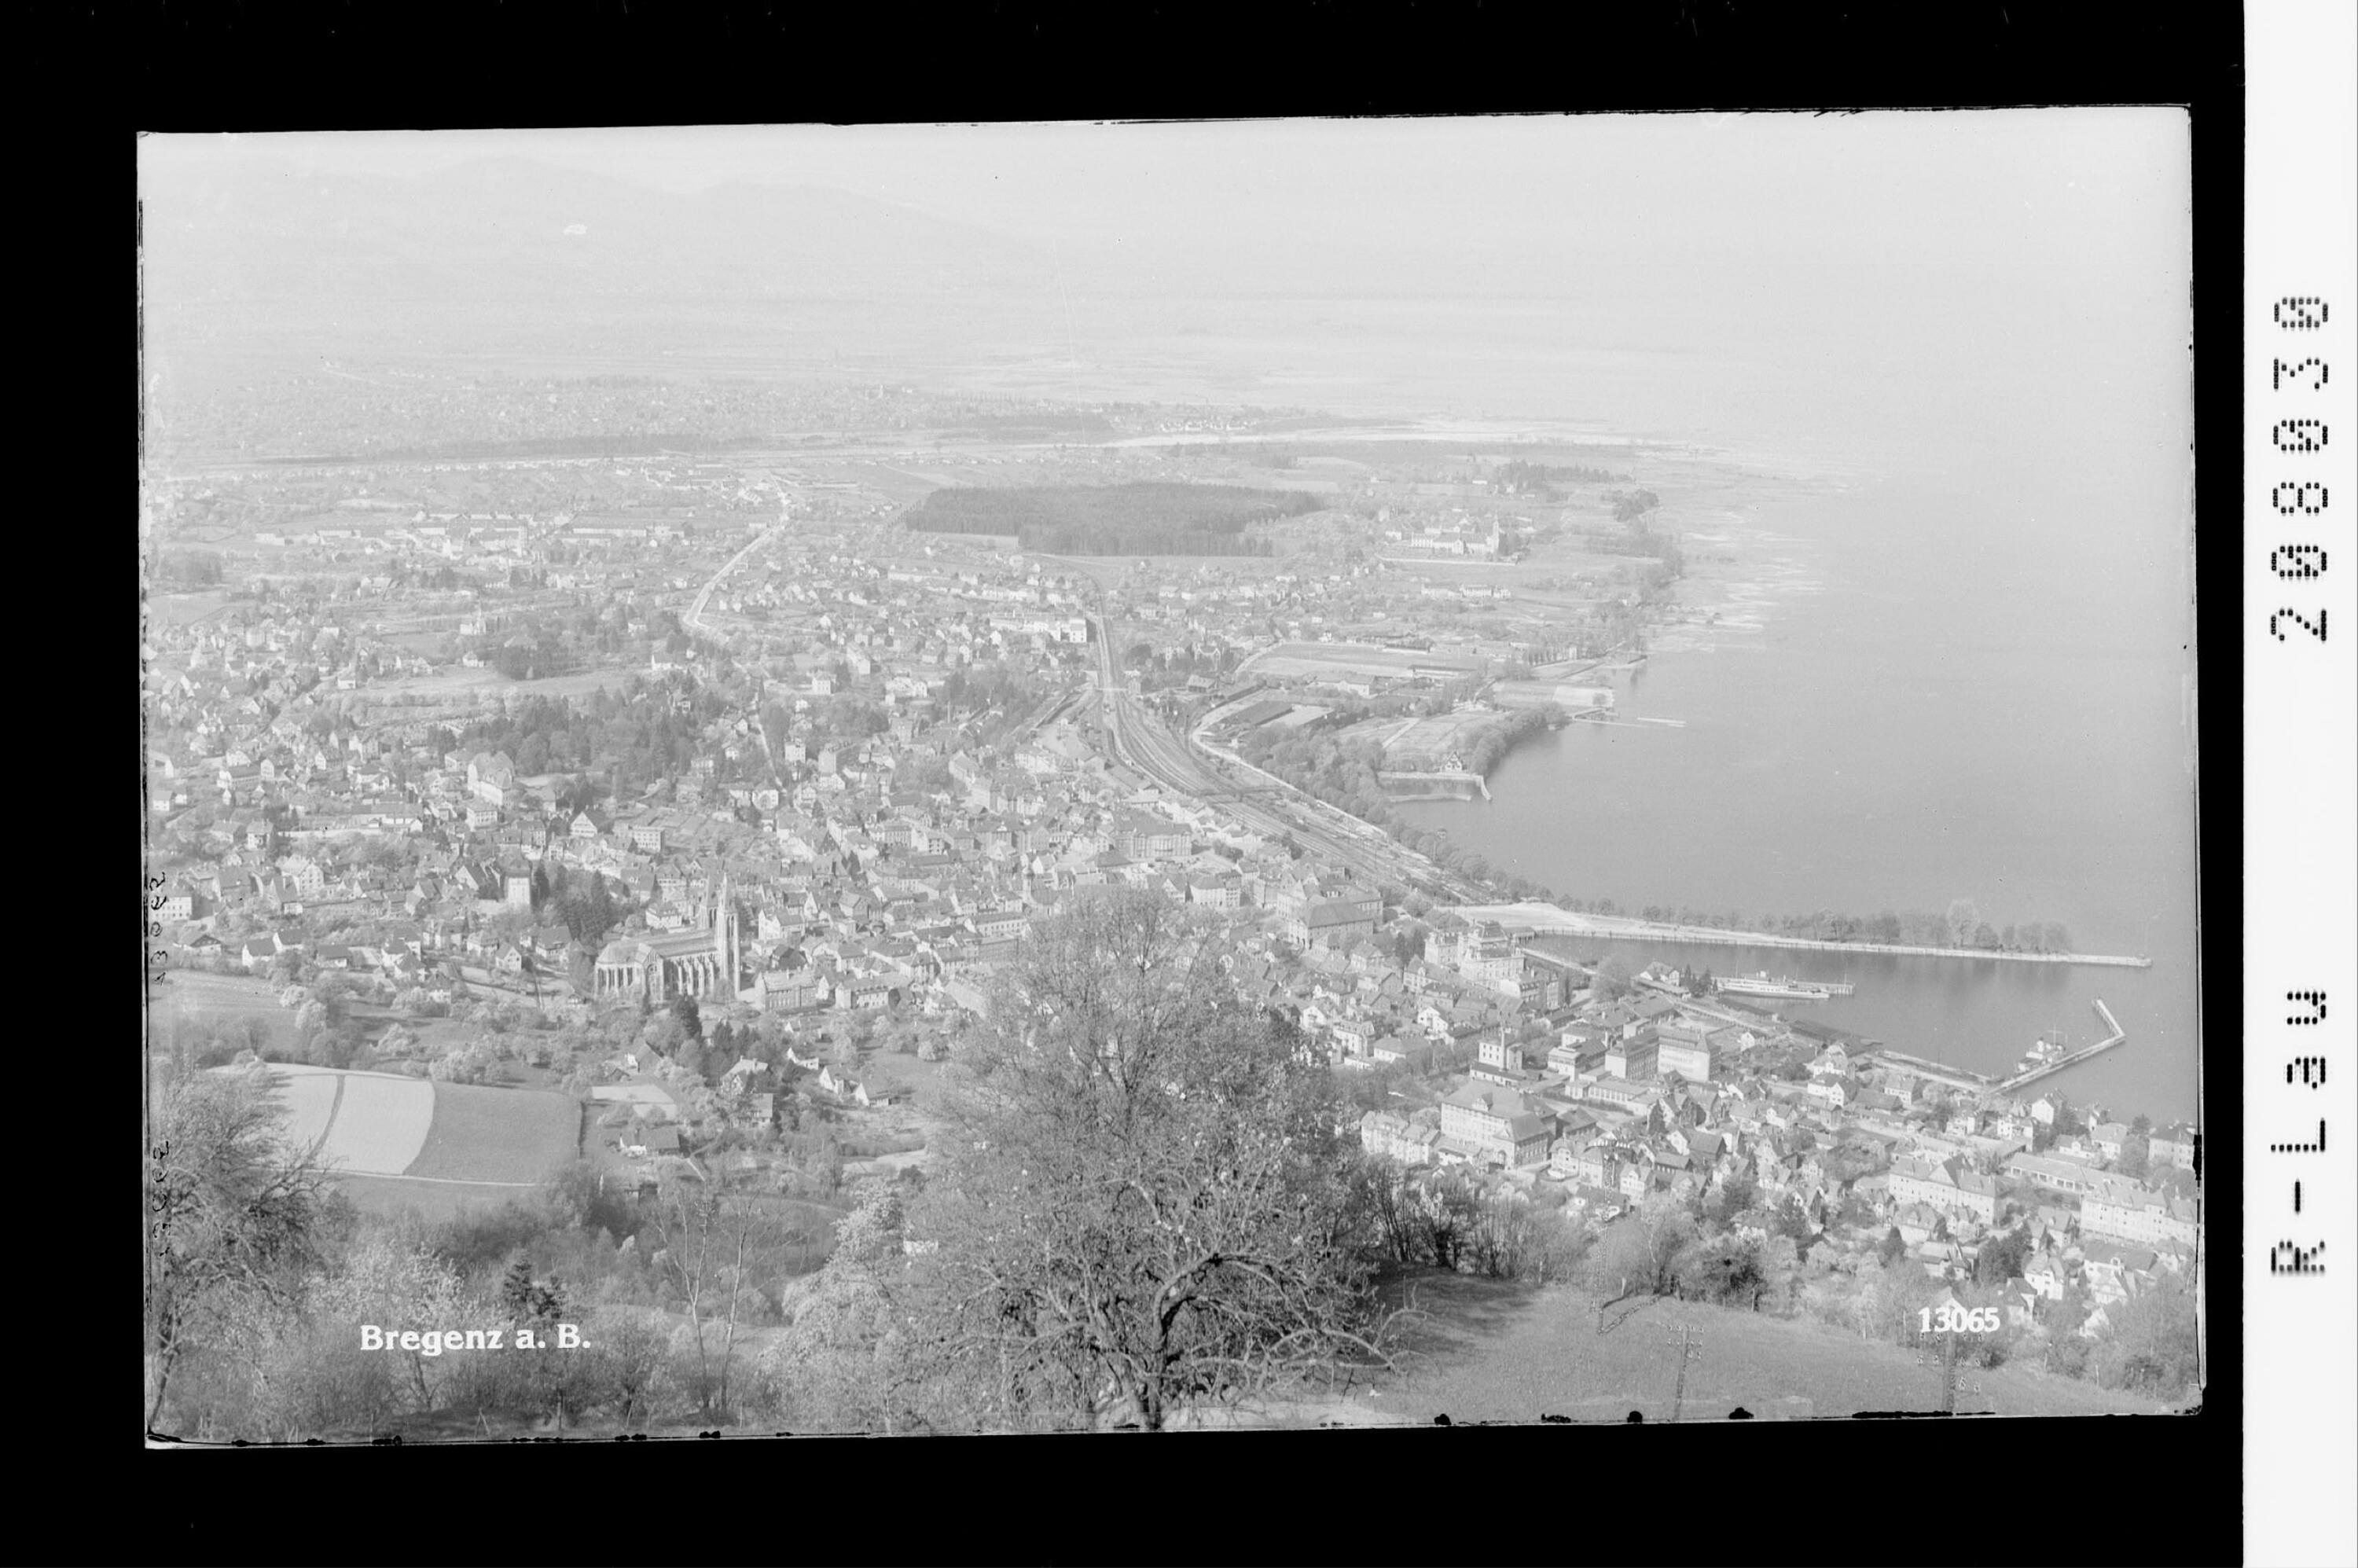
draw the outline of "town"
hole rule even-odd
[[[922,1181],[935,1131],[927,1095],[1033,929],[1100,887],[1141,889],[1223,925],[1236,954],[1227,982],[1338,1079],[1347,1134],[1412,1190],[1439,1181],[1554,1215],[1589,1248],[1673,1205],[1780,1262],[1760,1286],[1848,1323],[1866,1281],[1911,1268],[1940,1300],[1985,1300],[2073,1371],[2128,1303],[2199,1272],[2199,1135],[2028,1087],[2017,1094],[1945,1078],[1768,996],[1482,915],[1503,900],[1552,895],[1391,816],[1394,801],[1476,793],[1498,755],[1539,727],[1615,719],[1615,678],[1671,629],[1711,614],[1675,591],[1689,565],[1667,518],[1714,481],[1693,453],[1565,438],[1455,443],[1277,412],[951,400],[882,386],[761,406],[743,417],[795,430],[746,451],[671,450],[681,407],[715,408],[660,382],[429,386],[318,384],[293,451],[217,432],[146,497],[152,552],[146,645],[151,1054],[189,1070],[265,1058],[339,1084],[308,1127],[344,1154],[351,1193],[388,1211],[534,1189],[520,1159],[579,1157],[628,1191],[678,1179],[789,1198],[830,1217],[861,1180]],[[387,1154],[355,1128],[386,1076],[581,1105],[578,1151],[560,1108],[537,1145],[486,1121],[484,1164],[444,1139],[442,1102]],[[964,491],[997,492],[1016,528],[986,535],[923,522]],[[463,399],[497,402],[514,448],[459,451],[485,421],[435,422]],[[598,456],[558,450],[591,418],[618,437]]]

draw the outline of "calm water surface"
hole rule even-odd
[[[2090,1002],[2104,998],[2129,1033],[2127,1044],[2051,1081],[2074,1099],[2167,1119],[2197,1114],[2196,813],[2186,693],[2192,674],[2189,433],[2181,336],[2169,309],[2107,299],[2107,309],[2050,309],[2050,340],[2020,331],[1978,348],[1952,339],[1938,346],[1950,377],[1823,375],[1797,345],[1788,397],[1748,404],[1704,398],[1713,424],[1731,436],[1824,452],[1846,434],[1851,460],[1879,476],[1846,491],[1725,521],[1689,516],[1779,588],[1752,624],[1731,632],[1680,630],[1619,691],[1624,713],[1684,719],[1686,728],[1576,726],[1527,741],[1492,773],[1493,801],[1416,803],[1402,815],[1570,896],[1745,914],[1933,909],[1970,897],[1989,922],[2061,921],[2080,950],[2150,956],[2148,971],[1595,944],[1593,950],[1855,982],[1857,995],[1799,1011],[1921,1055],[1988,1073],[2008,1068],[2040,1031],[2061,1026],[2080,1044],[2101,1036]]]
[[[2112,567],[2085,535],[2040,527],[2023,508],[1921,480],[1896,480],[1793,507],[1770,521],[1820,587],[1770,611],[1761,632],[1657,655],[1621,685],[1623,712],[1683,719],[1686,728],[1575,726],[1527,741],[1493,773],[1491,803],[1424,803],[1402,808],[1414,822],[1443,827],[1488,859],[1572,896],[1744,914],[1933,909],[1970,897],[1989,922],[2061,921],[2080,950],[2150,956],[2149,971],[1710,949],[1646,951],[1680,962],[1855,982],[1858,994],[1804,1012],[1901,1049],[1983,1072],[2006,1068],[2041,1030],[2061,1026],[2081,1043],[2101,1034],[2090,1004],[2101,996],[2130,1033],[2128,1044],[2056,1080],[2068,1095],[2163,1118],[2193,1114],[2198,986],[2192,780],[2183,708],[2184,613],[2174,569]]]

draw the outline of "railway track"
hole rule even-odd
[[[1166,786],[1195,797],[1215,801],[1240,821],[1272,838],[1290,838],[1318,856],[1379,882],[1400,882],[1464,899],[1470,892],[1444,872],[1384,842],[1380,846],[1363,841],[1357,832],[1317,821],[1318,804],[1296,800],[1293,789],[1280,781],[1265,801],[1249,798],[1245,788],[1215,769],[1189,744],[1136,708],[1135,697],[1118,678],[1112,664],[1110,621],[1102,611],[1095,619],[1098,654],[1098,693],[1109,749],[1117,758]]]

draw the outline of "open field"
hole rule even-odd
[[[1636,1408],[1651,1422],[1669,1418],[1678,1369],[1671,1335],[1692,1328],[1697,1351],[1687,1370],[1684,1413],[1691,1418],[1720,1417],[1738,1403],[1758,1416],[1790,1412],[1844,1418],[1860,1411],[1938,1410],[1940,1375],[1906,1348],[1866,1340],[1806,1319],[1782,1319],[1662,1299],[1628,1301],[1606,1311],[1606,1332],[1598,1333],[1597,1298],[1568,1286],[1545,1288],[1430,1271],[1412,1280],[1416,1306],[1431,1315],[1412,1333],[1414,1362],[1405,1374],[1384,1376],[1349,1396],[1349,1403],[1423,1423],[1444,1412],[1455,1421],[1532,1422],[1544,1413],[1617,1421]],[[1959,1411],[2018,1415],[2126,1414],[2161,1411],[2162,1405],[2017,1365],[1960,1373]]]
[[[1420,759],[1436,762],[1445,752],[1460,750],[1471,741],[1476,730],[1497,722],[1499,715],[1493,710],[1420,717],[1411,720],[1389,719],[1355,726],[1342,732],[1342,738],[1350,741],[1372,740],[1383,744],[1387,766],[1404,766]]]
[[[1474,663],[1430,653],[1353,643],[1283,643],[1273,646],[1252,659],[1249,673],[1266,679],[1334,679],[1351,675],[1406,677],[1415,667],[1472,671]]]
[[[341,1098],[340,1076],[326,1072],[290,1074],[279,1079],[279,1098],[285,1112],[285,1126],[289,1141],[305,1149],[328,1138]]]
[[[276,992],[263,977],[224,976],[189,970],[171,970],[168,979],[158,979],[148,986],[148,1040],[151,1050],[168,1050],[176,1026],[183,1020],[209,1025],[259,1017],[268,1026],[272,1044],[291,1048],[297,1040],[296,1015],[279,1004]]]
[[[227,593],[214,591],[178,593],[165,592],[152,595],[148,601],[148,611],[159,620],[174,625],[188,625],[206,619],[220,612],[231,600]]]
[[[322,1157],[333,1170],[368,1175],[395,1175],[404,1173],[418,1156],[435,1116],[436,1086],[427,1081],[376,1073],[348,1072],[293,1064],[275,1064],[271,1070],[281,1084],[290,1134],[304,1143],[324,1137]]]
[[[442,1083],[433,1085],[431,1125],[419,1152],[401,1173],[411,1178],[535,1184],[578,1153],[581,1114],[579,1103],[568,1096],[548,1092]]]
[[[467,1206],[486,1206],[525,1195],[579,1150],[579,1103],[565,1094],[438,1083],[380,1073],[345,1072],[298,1065],[273,1065],[287,1135],[300,1145],[321,1141],[321,1156],[348,1196],[364,1210],[386,1215],[410,1207],[431,1220],[449,1217]]]

